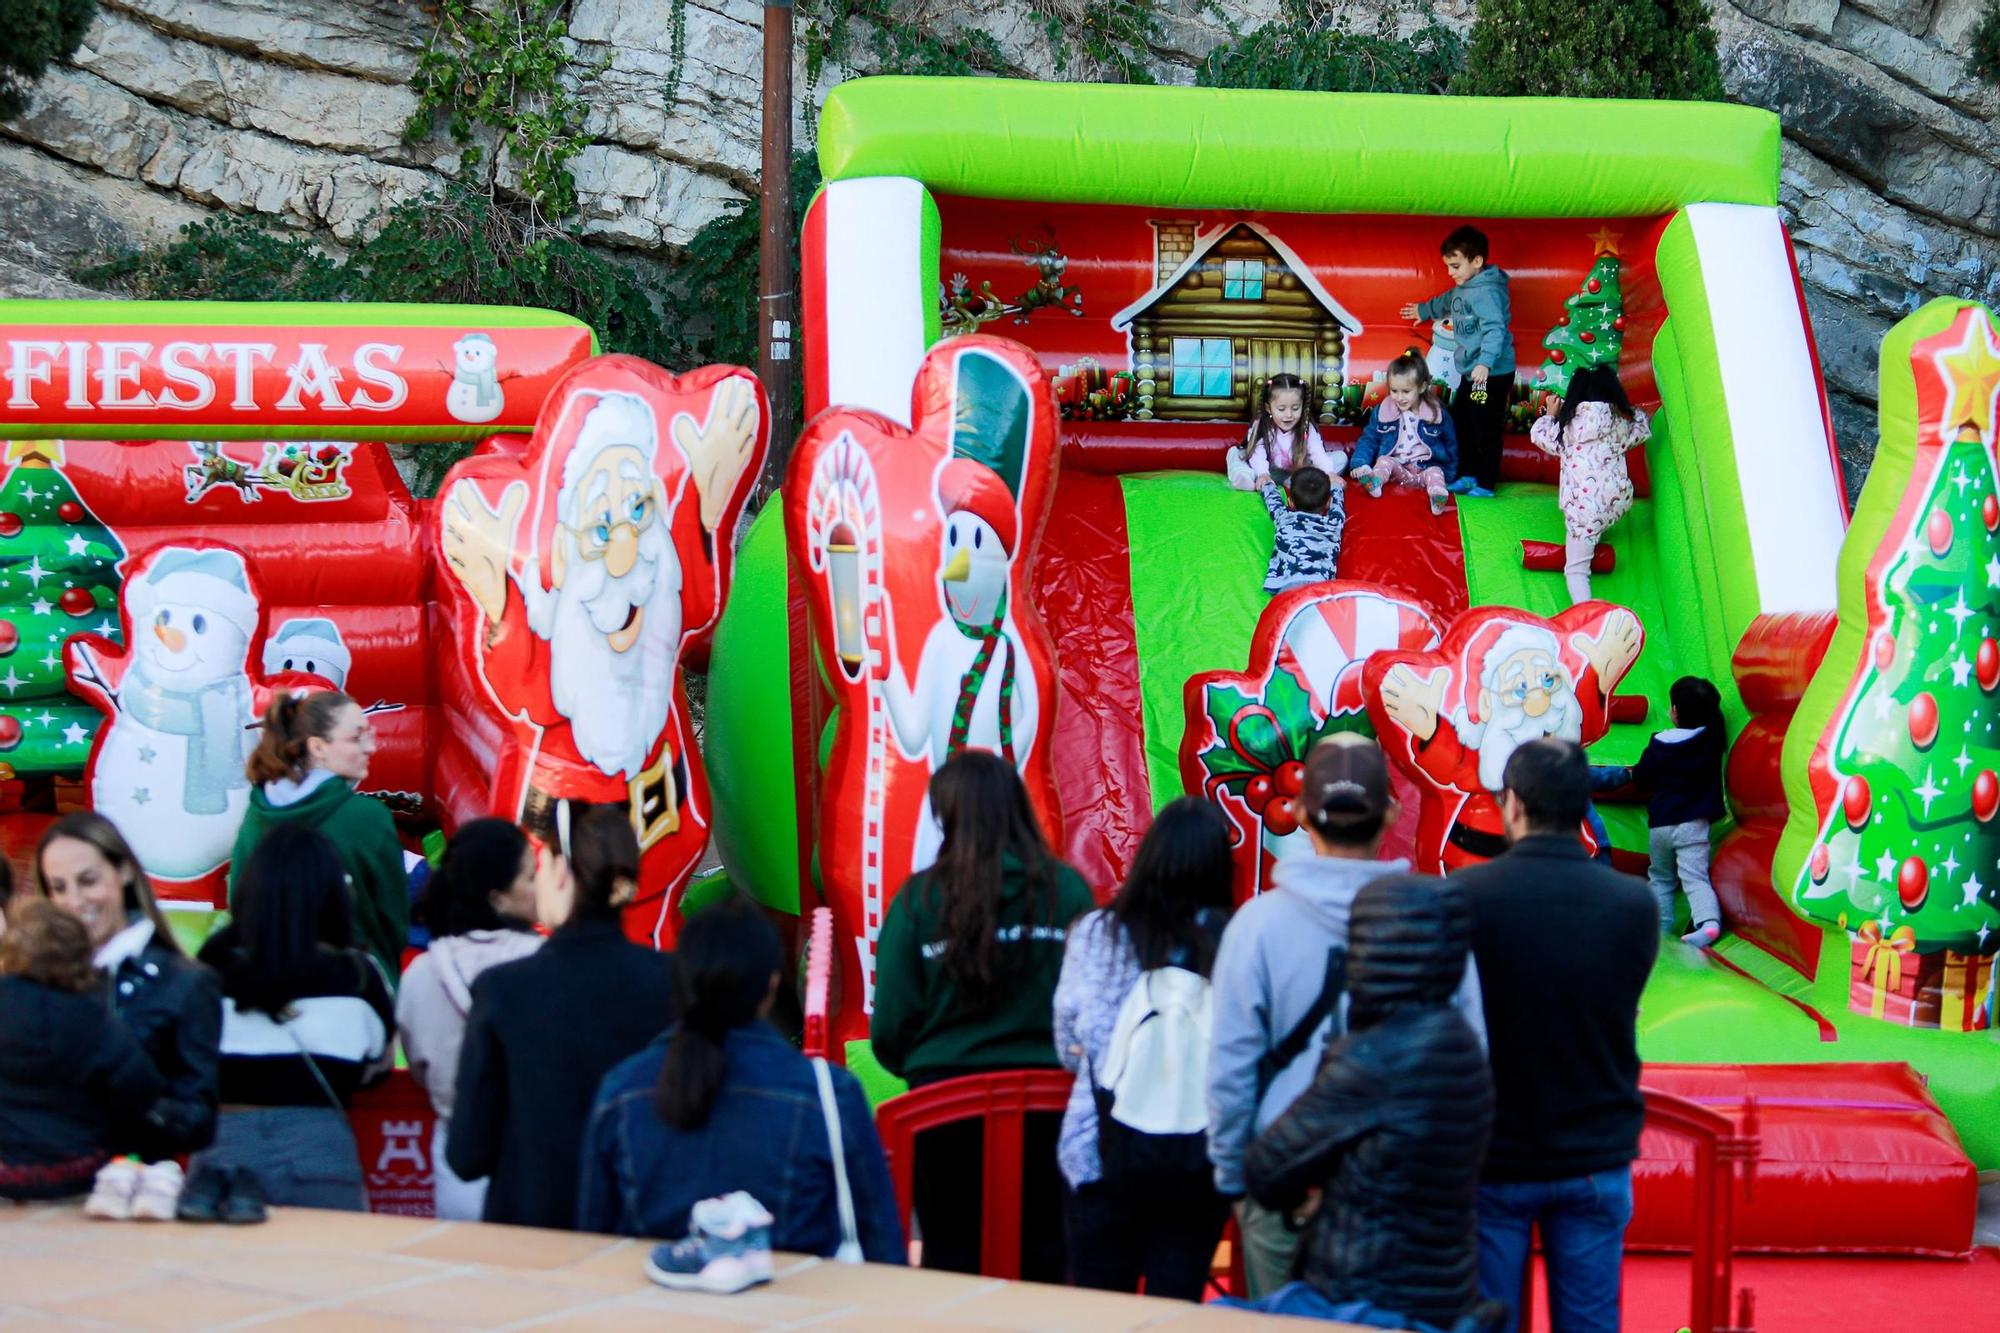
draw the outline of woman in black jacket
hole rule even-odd
[[[594,1099],[604,1075],[663,1031],[678,1012],[671,956],[627,941],[618,916],[637,890],[641,853],[629,819],[616,807],[558,802],[554,822],[555,848],[542,851],[536,875],[537,913],[553,932],[542,948],[529,957],[490,968],[476,979],[459,1062],[447,1152],[450,1168],[466,1181],[491,1178],[482,1216],[485,1221],[565,1229],[576,1226],[580,1155]]]
[[[1312,1085],[1249,1148],[1244,1164],[1250,1192],[1264,1207],[1312,1217],[1303,1255],[1303,1277],[1255,1304],[1264,1311],[1413,1329],[1450,1328],[1469,1315],[1480,1328],[1505,1308],[1478,1308],[1476,1210],[1478,1181],[1492,1127],[1494,1095],[1485,1052],[1452,1001],[1463,979],[1471,928],[1470,904],[1462,890],[1443,881],[1396,875],[1368,884],[1354,901],[1349,934],[1347,1032],[1327,1048]]]
[[[157,906],[150,881],[126,841],[110,821],[93,812],[76,812],[58,819],[43,835],[36,852],[36,878],[41,894],[82,921],[91,936],[97,968],[109,976],[111,1001],[121,1021],[137,1040],[166,1082],[166,1092],[130,1124],[119,1129],[119,1146],[154,1161],[185,1155],[206,1147],[214,1137],[219,1094],[218,1053],[221,1019],[220,983],[212,971],[186,958]]]

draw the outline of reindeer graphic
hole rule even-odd
[[[188,503],[194,503],[209,491],[221,487],[234,487],[245,502],[258,502],[261,498],[257,488],[266,478],[249,466],[228,457],[223,453],[219,441],[198,441],[190,443],[197,461],[182,466]]]

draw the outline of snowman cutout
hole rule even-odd
[[[1456,391],[1461,377],[1457,367],[1455,334],[1451,320],[1442,319],[1432,322],[1433,342],[1424,360],[1433,379],[1447,393]]]
[[[245,771],[256,713],[249,660],[261,613],[241,555],[221,548],[166,547],[155,552],[123,589],[130,651],[118,662],[114,645],[85,636],[68,645],[71,680],[112,716],[93,755],[90,770],[92,807],[119,826],[148,873],[166,880],[195,880],[226,864],[249,800]]]
[[[453,380],[446,393],[446,411],[457,421],[468,424],[483,424],[495,420],[504,409],[504,398],[497,370],[497,348],[490,336],[484,333],[472,333],[459,338],[453,345]]]
[[[344,690],[352,659],[336,625],[329,619],[313,617],[286,620],[265,644],[262,659],[264,675],[270,678],[292,672],[325,679],[335,690]]]

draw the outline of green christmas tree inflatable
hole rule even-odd
[[[1799,910],[1850,931],[1855,949],[1853,1007],[1891,1021],[1963,1031],[1982,1026],[1987,956],[2000,947],[2000,682],[2000,493],[1990,444],[1994,394],[2000,391],[2000,352],[1986,347],[1982,326],[1975,326],[1965,349],[1936,358],[1948,397],[1924,413],[1934,466],[1914,477],[1915,501],[1903,505],[1873,560],[1880,562],[1879,601],[1871,598],[1862,658],[1824,736],[1829,774],[1838,787],[1792,887]]]
[[[118,568],[126,553],[116,536],[88,510],[61,468],[61,444],[53,442],[18,442],[8,445],[8,470],[0,486],[0,767],[0,777],[81,775],[102,715],[68,692],[62,657],[63,644],[73,633],[92,632],[119,640]]]
[[[1605,228],[1591,236],[1597,248],[1593,263],[1577,291],[1565,300],[1565,313],[1542,341],[1548,355],[1535,378],[1535,388],[1565,395],[1571,375],[1579,368],[1618,365],[1626,323],[1620,279],[1621,263],[1617,246],[1619,236]]]

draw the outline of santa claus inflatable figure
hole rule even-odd
[[[1497,800],[1508,758],[1524,743],[1553,736],[1587,745],[1602,737],[1607,727],[1610,694],[1642,651],[1643,633],[1633,612],[1607,603],[1587,601],[1548,621],[1511,608],[1479,608],[1462,615],[1437,651],[1378,653],[1364,670],[1370,716],[1391,758],[1416,782],[1423,796],[1415,853],[1419,870],[1442,874],[1499,855],[1507,846]]]

